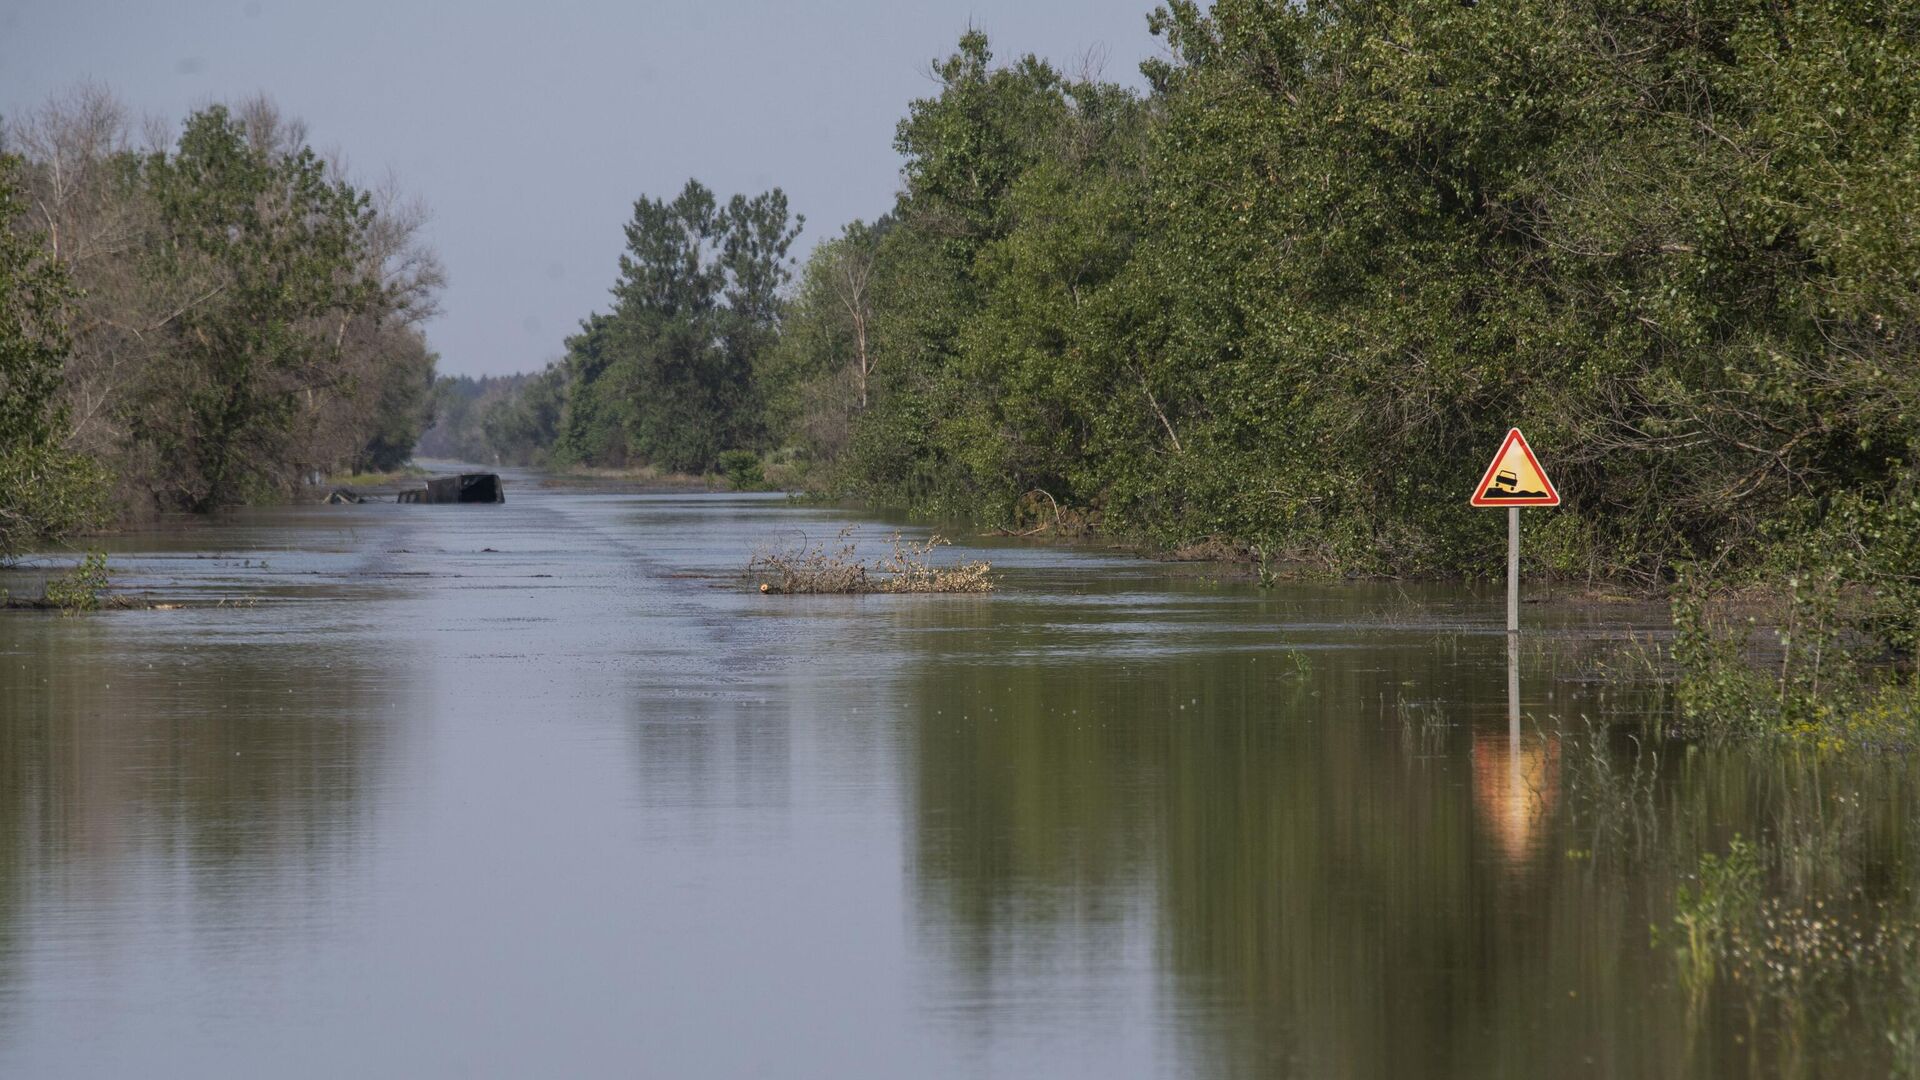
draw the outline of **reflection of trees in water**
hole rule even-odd
[[[692,830],[712,831],[738,822],[721,811],[764,811],[782,815],[790,804],[792,756],[790,723],[763,706],[744,704],[736,700],[687,698],[651,705],[633,731],[641,781],[636,792],[644,805],[671,812],[671,819]]]
[[[1128,744],[1139,732],[1109,719],[1118,706],[1094,669],[1033,666],[949,671],[916,679],[910,691],[919,720],[914,758],[914,869],[922,928],[952,951],[953,970],[970,981],[970,1000],[987,1000],[993,983],[1037,944],[1036,934],[1058,927],[1098,935],[1118,934],[1131,896],[1147,870],[1153,817],[1140,770],[1146,755]],[[1110,939],[1099,947],[1118,953],[1121,943]]]
[[[106,911],[184,878],[196,900],[196,923],[212,934],[240,931],[251,905],[271,900],[278,908],[324,907],[328,880],[365,830],[366,803],[395,704],[405,702],[406,679],[363,653],[333,655],[312,646],[249,644],[179,646],[120,632],[109,619],[16,618],[1,628],[0,731],[0,982],[7,981],[27,928],[76,904]],[[132,924],[130,919],[95,920],[86,932],[112,935]]]
[[[1631,743],[1600,734],[1600,742],[1530,726],[1516,758],[1506,740],[1499,668],[1415,644],[1319,653],[1306,676],[1277,656],[1223,651],[1053,664],[927,664],[909,684],[917,720],[912,863],[925,939],[948,953],[966,1001],[1032,1000],[1033,981],[1076,960],[1061,950],[1119,953],[1136,901],[1157,907],[1155,948],[1194,1070],[1231,1075],[1667,1075],[1687,1056],[1689,1041],[1670,950],[1649,947],[1648,926],[1670,922],[1672,896],[1703,851],[1722,851],[1734,832],[1778,834],[1819,865],[1802,873],[1825,894],[1905,888],[1899,855],[1913,847],[1897,807],[1862,815],[1855,830],[1819,827],[1816,766],[1669,750],[1669,762],[1634,773]],[[1409,753],[1391,702],[1405,682],[1466,717],[1480,701],[1491,740],[1463,719],[1443,734],[1432,757]],[[1729,1005],[1695,1046],[1694,1067],[1727,1068],[1745,1060],[1746,1019]],[[1876,1059],[1884,1053],[1884,1033],[1857,1029],[1835,1044]]]

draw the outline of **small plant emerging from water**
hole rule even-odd
[[[1759,894],[1760,867],[1753,847],[1741,838],[1734,838],[1726,856],[1702,855],[1694,886],[1682,886],[1676,893],[1674,923],[1682,938],[1677,953],[1682,981],[1696,1009],[1728,954],[1732,936],[1750,915]]]
[[[922,593],[986,593],[993,588],[990,562],[972,561],[943,566],[933,563],[934,550],[951,543],[936,534],[916,543],[896,533],[890,538],[890,552],[868,562],[859,555],[850,527],[841,531],[832,543],[813,543],[778,551],[764,551],[754,556],[747,568],[762,593],[805,594]]]
[[[87,554],[83,561],[67,573],[48,581],[43,595],[46,603],[68,614],[96,611],[102,606],[102,595],[108,586],[108,573],[105,554],[98,552]]]
[[[1762,849],[1736,837],[1725,856],[1702,855],[1694,885],[1677,889],[1673,927],[1680,939],[1675,954],[1680,981],[1687,994],[1690,1043],[1702,1027],[1711,995],[1727,994],[1745,1005],[1748,1044],[1780,1062],[1779,1076],[1808,1075],[1808,1066],[1842,1040],[1878,1030],[1904,1076],[1920,1063],[1920,983],[1920,925],[1914,924],[1909,899],[1871,901],[1859,884],[1845,893],[1794,899],[1763,895]]]

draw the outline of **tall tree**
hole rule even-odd
[[[556,454],[559,459],[618,465],[632,459],[680,472],[710,470],[722,449],[758,447],[764,431],[753,376],[757,360],[776,341],[783,305],[781,290],[792,274],[787,254],[803,222],[790,216],[785,195],[777,189],[752,198],[734,196],[724,208],[706,186],[691,180],[673,200],[644,197],[635,203],[610,314],[593,316],[569,343],[567,404]]]
[[[0,562],[12,558],[36,543],[54,538],[94,518],[99,510],[100,477],[95,463],[63,447],[68,433],[67,415],[59,399],[62,366],[70,342],[65,323],[73,289],[57,262],[19,223],[26,207],[19,178],[23,163],[17,156],[0,151]]]
[[[196,299],[169,327],[177,347],[167,368],[153,372],[139,406],[135,434],[176,470],[161,481],[172,500],[194,511],[214,508],[281,481],[303,399],[342,382],[337,362],[349,320],[379,302],[383,289],[364,264],[366,235],[373,219],[366,195],[333,176],[308,146],[286,151],[256,144],[226,107],[214,106],[188,119],[176,152],[151,154],[141,167],[163,232],[155,254],[158,272],[196,282]]]
[[[844,228],[841,235],[817,245],[803,269],[788,312],[782,318],[778,343],[763,352],[755,376],[769,433],[774,445],[804,450],[814,465],[829,469],[846,450],[854,423],[870,403],[870,388],[881,355],[875,339],[875,283],[880,268],[881,240],[892,223],[889,217],[873,227],[857,220]],[[815,481],[828,482],[824,474]]]

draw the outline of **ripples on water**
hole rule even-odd
[[[1522,659],[1522,739],[1509,740],[1500,598],[1454,588],[1344,585],[1259,590],[1192,571],[1086,552],[1002,544],[987,551],[1004,576],[993,596],[759,597],[732,579],[758,543],[834,533],[854,516],[765,498],[616,496],[544,490],[520,481],[504,507],[307,507],[248,512],[216,524],[112,538],[119,585],[196,601],[183,611],[0,617],[0,1076],[658,1075],[663,1076],[1639,1076],[1772,1073],[1777,1039],[1758,1057],[1744,1012],[1689,1013],[1669,943],[1649,944],[1687,874],[1737,834],[1791,839],[1804,857],[1767,886],[1778,895],[1907,903],[1916,810],[1905,761],[1803,762],[1700,751],[1642,736],[1650,698],[1596,682],[1561,644],[1617,639],[1658,611],[1545,603],[1526,612],[1541,642]],[[1884,1032],[1844,1020],[1806,1050],[1815,1073],[1885,1061]]]

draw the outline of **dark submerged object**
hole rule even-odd
[[[504,486],[498,475],[489,473],[470,473],[455,476],[434,478],[428,481],[424,489],[399,492],[398,501],[402,503],[504,503]]]
[[[368,498],[347,487],[340,487],[335,489],[324,498],[323,502],[327,504],[356,504],[368,502]]]

